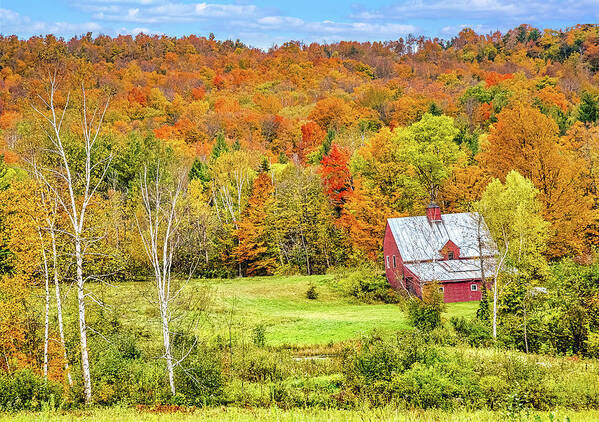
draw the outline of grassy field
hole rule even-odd
[[[388,408],[350,411],[343,410],[303,409],[282,410],[277,408],[259,409],[215,408],[176,413],[140,412],[134,409],[109,408],[95,410],[64,413],[22,413],[15,415],[0,415],[0,421],[27,422],[31,421],[64,422],[75,420],[80,421],[109,422],[139,421],[144,422],[182,422],[203,420],[229,422],[262,421],[298,422],[343,421],[351,422],[366,421],[435,422],[478,422],[511,420],[515,421],[554,422],[594,422],[599,420],[599,411],[578,411],[558,410],[551,412],[534,412],[511,415],[502,412],[480,411],[458,411],[448,412],[437,410],[401,410]]]
[[[60,421],[81,420],[114,422],[123,421],[185,421],[190,420],[233,421],[374,421],[383,420],[406,421],[476,421],[513,420],[542,422],[599,421],[599,411],[562,409],[546,412],[533,411],[510,415],[504,411],[470,410],[457,407],[455,411],[382,408],[361,409],[367,404],[361,402],[351,410],[329,405],[277,407],[279,402],[270,401],[270,390],[275,384],[312,397],[329,397],[340,392],[339,380],[343,379],[339,342],[358,338],[375,330],[383,335],[412,328],[401,308],[393,304],[365,304],[341,294],[332,275],[321,276],[286,276],[216,280],[191,280],[182,290],[177,323],[183,328],[192,329],[203,339],[224,342],[225,394],[232,407],[190,408],[173,409],[166,406],[154,408],[112,407],[41,412],[24,412],[0,415],[0,420],[30,421]],[[89,321],[97,326],[108,323],[115,315],[120,325],[135,336],[138,345],[151,356],[159,353],[161,346],[159,321],[152,282],[127,282],[112,286],[105,284],[89,284],[95,300],[90,300]],[[507,353],[519,369],[528,360],[534,365],[542,362],[543,368],[557,372],[559,379],[543,378],[555,383],[566,378],[567,395],[583,396],[599,384],[590,382],[598,370],[595,361],[583,362],[561,357],[527,356],[517,352],[492,349],[475,349],[458,345],[448,353],[458,353],[474,362],[502,362],[501,357]],[[253,347],[248,358],[258,366],[273,360],[282,373],[280,381],[245,381],[239,393],[240,378],[248,350],[243,344]],[[443,318],[447,320],[452,316],[473,317],[479,304],[475,302],[449,304]],[[76,332],[76,314],[75,291],[71,290],[66,301],[70,332]],[[267,348],[252,345],[251,335],[257,326],[265,326]],[[316,286],[319,295],[316,300],[306,299],[306,292],[310,285]],[[229,328],[234,334],[230,367],[227,342]],[[326,354],[327,359],[303,359],[304,356]],[[106,307],[97,307],[96,300],[104,302]]]
[[[283,276],[214,280],[192,280],[185,287],[184,294],[187,300],[183,307],[191,313],[201,314],[202,323],[197,327],[201,334],[208,335],[208,333],[226,335],[229,323],[248,332],[259,325],[265,326],[267,344],[274,346],[285,345],[311,345],[342,341],[358,337],[375,329],[384,333],[411,328],[404,314],[398,306],[393,304],[363,304],[354,299],[342,296],[334,287],[331,276]],[[152,296],[152,284],[145,282],[120,283],[117,287],[99,286],[95,288],[96,295],[108,304],[121,304],[117,311],[124,322],[137,326],[140,322],[140,316],[145,316],[144,327],[149,332],[159,333],[156,306],[149,301]],[[446,318],[456,315],[470,317],[474,315],[478,304],[474,302],[448,304]],[[317,300],[307,300],[305,293],[310,284],[316,285],[319,295]]]

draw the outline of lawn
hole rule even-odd
[[[355,338],[376,329],[383,333],[412,328],[397,304],[365,304],[344,296],[334,287],[332,276],[315,276],[283,276],[211,280],[192,280],[186,285],[184,293],[188,299],[187,310],[201,315],[202,323],[197,326],[198,333],[205,335],[226,335],[229,324],[248,333],[261,324],[265,328],[267,344],[274,346],[285,345],[302,345],[325,344]],[[158,332],[158,320],[155,307],[151,302],[152,284],[148,282],[127,282],[113,287],[95,286],[96,295],[108,303],[125,303],[118,312],[123,322],[138,325],[140,314],[146,317],[142,319],[146,330]],[[473,316],[478,306],[476,302],[448,304],[445,318],[455,315]],[[311,283],[315,285],[319,294],[316,300],[307,299],[305,293]]]
[[[519,414],[508,414],[504,412],[477,410],[473,411],[459,410],[450,412],[439,410],[404,410],[387,408],[360,410],[304,409],[294,409],[284,410],[277,408],[244,409],[227,407],[200,409],[193,411],[176,413],[140,412],[136,410],[117,407],[85,411],[73,411],[62,414],[53,412],[43,413],[27,413],[0,415],[0,421],[28,422],[32,420],[50,422],[84,421],[105,422],[122,422],[129,421],[152,422],[182,422],[202,420],[240,422],[253,421],[304,422],[331,421],[378,421],[383,420],[403,422],[481,422],[510,420],[524,422],[593,422],[599,420],[599,411],[591,410],[574,411],[570,410],[557,410],[549,412],[523,412]]]

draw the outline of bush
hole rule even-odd
[[[238,362],[241,366],[241,377],[246,380],[252,382],[277,382],[283,380],[286,374],[284,371],[285,366],[279,356],[270,351],[259,349],[255,349],[247,353],[242,362]]]
[[[260,324],[255,327],[254,326],[252,339],[254,344],[255,345],[259,347],[264,347],[266,343],[266,331],[264,325]]]
[[[96,337],[90,343],[95,360],[91,368],[93,385],[94,401],[99,404],[108,405],[120,404],[125,405],[162,403],[168,401],[170,394],[167,381],[164,360],[158,359],[146,360],[138,346],[135,336],[126,331],[117,334],[107,335],[105,339]]]
[[[414,298],[408,299],[405,304],[408,318],[415,327],[422,331],[430,331],[441,326],[441,314],[445,309],[445,305],[442,292],[440,293],[438,283],[430,283],[423,286],[422,299]]]
[[[334,282],[343,295],[348,296],[352,296],[365,303],[399,303],[400,299],[400,295],[396,291],[392,289],[384,276],[377,275],[377,270],[370,267],[362,267],[350,272],[341,272],[335,275]]]
[[[599,333],[594,332],[590,332],[585,343],[586,348],[588,356],[595,358],[599,358]]]
[[[40,410],[45,406],[55,407],[53,406],[61,402],[63,390],[60,385],[51,381],[47,382],[43,378],[36,375],[30,370],[22,370],[10,375],[0,375],[0,411]]]
[[[478,319],[470,321],[467,320],[463,317],[451,317],[450,322],[457,334],[466,339],[469,345],[477,347],[488,346],[492,343],[492,334],[489,325]]]
[[[318,298],[318,294],[319,295],[315,285],[311,284],[310,284],[308,289],[306,292],[306,298],[311,300],[315,300]]]
[[[219,404],[223,398],[225,381],[223,377],[221,362],[217,353],[213,350],[204,348],[191,355],[176,371],[176,382],[178,397],[176,404],[193,405],[200,405],[202,406]]]

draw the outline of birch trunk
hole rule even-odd
[[[169,320],[168,315],[168,310],[165,302],[161,300],[161,318],[162,326],[163,340],[165,351],[165,357],[170,389],[172,396],[176,394],[175,384],[174,377],[174,369],[170,338]]]
[[[49,278],[49,272],[46,252],[45,247],[43,241],[43,237],[40,229],[38,227],[38,232],[40,239],[40,243],[41,247],[44,270],[45,292],[44,327],[44,341],[43,364],[43,371],[44,379],[48,382],[48,357],[49,335],[49,321],[50,301]]]
[[[494,283],[493,292],[494,290],[493,299],[493,321],[492,323],[493,339],[496,340],[497,334],[497,328],[498,294],[498,277],[501,270],[509,249],[509,245],[506,240],[506,248],[499,262],[495,272],[494,279]]]
[[[69,385],[72,386],[73,384],[69,365],[68,356],[65,339],[63,318],[61,293],[60,289],[58,273],[58,264],[56,242],[54,229],[52,226],[50,231],[53,259],[53,276],[54,280],[57,309],[57,316],[60,340],[63,351],[63,356],[65,361],[64,368]]]
[[[180,180],[173,192],[169,192],[162,184],[159,164],[156,178],[149,184],[146,169],[141,179],[141,193],[144,216],[144,230],[138,219],[137,223],[144,250],[154,272],[162,330],[164,355],[171,394],[176,395],[176,389],[174,377],[174,369],[175,365],[172,351],[170,325],[170,304],[174,297],[171,291],[171,266],[174,252],[177,242],[177,204],[182,188],[182,184]]]
[[[81,247],[81,241],[78,236],[75,240],[75,254],[76,262],[77,284],[79,318],[81,354],[82,369],[84,384],[84,391],[86,403],[90,403],[92,399],[91,378],[87,343],[87,327],[85,313],[85,296],[83,274],[83,261]]]

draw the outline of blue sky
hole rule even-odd
[[[0,0],[0,33],[4,35],[16,34],[21,37],[51,33],[68,38],[91,31],[96,35],[136,34],[140,32],[179,36],[189,34],[208,35],[211,31],[220,39],[237,39],[256,47],[265,48],[290,40],[329,42],[344,40],[370,41],[396,39],[409,34],[449,38],[465,27],[470,27],[481,33],[512,28],[524,22],[540,28],[562,28],[580,23],[599,23],[599,0],[535,0],[531,1],[513,0],[406,0],[402,1],[384,0],[331,1],[301,0],[290,2],[270,0],[166,0],[58,0],[54,1]]]

